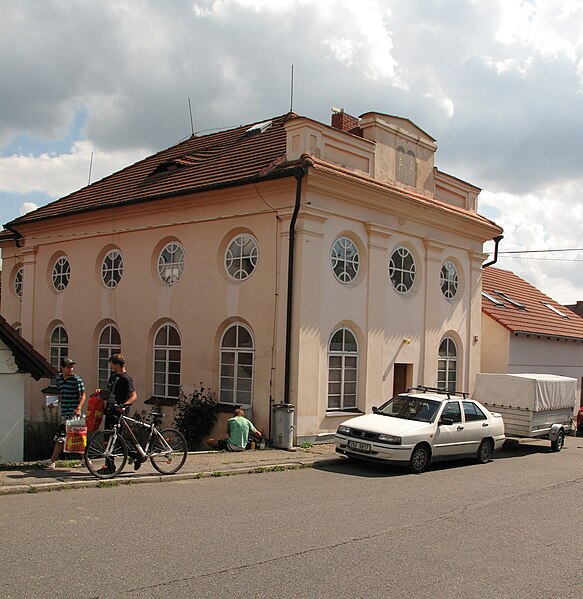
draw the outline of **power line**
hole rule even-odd
[[[564,252],[583,251],[583,248],[566,248],[564,249],[555,249],[533,250],[526,250],[504,251],[499,251],[498,254],[517,254],[536,253],[559,252]]]

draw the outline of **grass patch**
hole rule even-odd
[[[103,480],[98,482],[97,487],[98,488],[111,488],[119,486],[121,484],[117,481],[109,480]]]
[[[301,449],[308,449],[313,447],[313,443],[309,442],[306,441],[306,442],[301,443],[300,446]]]

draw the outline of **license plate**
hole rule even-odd
[[[354,441],[349,440],[347,444],[350,449],[352,449],[365,453],[370,453],[371,451],[371,445],[367,443],[365,443]]]

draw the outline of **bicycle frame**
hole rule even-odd
[[[123,414],[120,414],[119,422],[113,426],[114,433],[108,443],[107,451],[111,452],[111,448],[114,447],[118,434],[123,438],[123,431],[127,432],[130,438],[130,441],[142,459],[142,461],[154,455],[163,455],[167,453],[171,453],[172,449],[158,430],[154,422],[148,423],[132,418]],[[148,440],[143,448],[141,444],[131,428],[129,423],[139,426],[149,431]],[[164,448],[163,451],[151,452],[152,438],[157,437],[161,442]]]

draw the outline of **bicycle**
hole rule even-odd
[[[135,459],[143,462],[149,459],[153,467],[162,474],[174,474],[184,465],[187,454],[187,442],[181,433],[173,429],[158,430],[154,420],[164,415],[155,408],[148,415],[152,419],[149,423],[137,420],[121,413],[118,423],[114,425],[112,430],[106,430],[95,433],[88,442],[84,454],[85,463],[90,473],[99,479],[109,479],[118,475],[124,468],[128,459],[128,442],[133,446],[133,450],[137,454]],[[143,447],[133,430],[132,426],[144,429],[144,433],[148,435],[146,443]],[[128,441],[123,435],[129,436]]]

